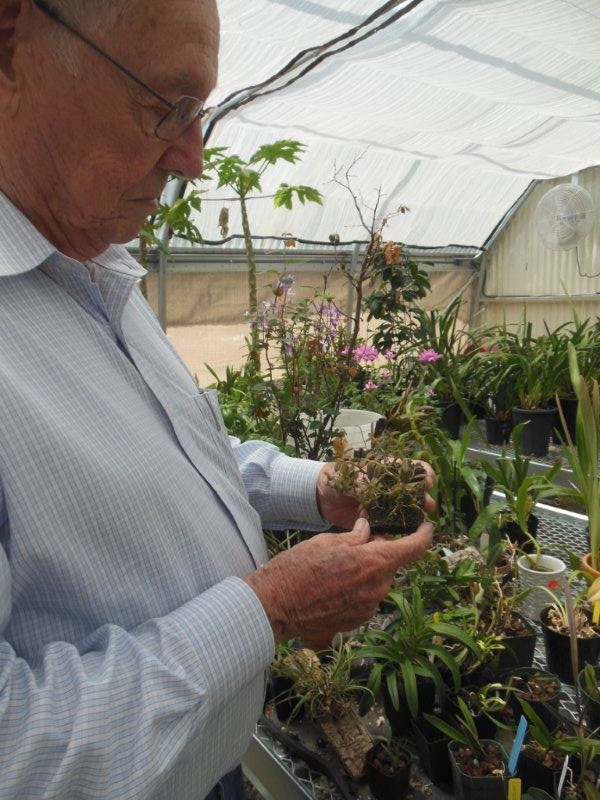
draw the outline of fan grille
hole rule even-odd
[[[551,249],[564,250],[575,247],[591,232],[594,222],[594,207],[592,197],[584,188],[574,184],[560,184],[544,194],[535,209],[534,222],[537,230],[545,245]]]

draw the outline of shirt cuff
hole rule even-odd
[[[186,656],[180,653],[182,662],[191,661],[185,666],[191,675],[198,674],[207,685],[207,696],[214,711],[219,706],[230,701],[234,694],[268,668],[274,656],[274,638],[271,626],[263,607],[255,593],[245,581],[236,577],[229,577],[209,589],[193,600],[169,614],[169,619],[180,627],[191,647]]]
[[[295,520],[301,520],[302,527],[308,529],[323,530],[331,526],[320,514],[317,502],[316,483],[319,474],[324,465],[322,462],[290,457],[282,453],[273,463],[271,481],[271,507],[273,515],[276,519]]]

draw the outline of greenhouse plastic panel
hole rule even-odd
[[[292,757],[280,743],[264,728],[258,724],[252,743],[244,760],[245,771],[258,789],[270,800],[302,800],[307,797],[319,800],[343,800],[343,796],[327,778],[309,767],[299,759]],[[586,529],[587,521],[585,516],[545,506],[538,506],[536,512],[540,519],[537,537],[545,552],[566,560],[566,550],[582,555],[588,550]],[[418,784],[413,795],[417,800],[427,797],[448,800],[451,796],[432,784],[419,770],[418,758],[413,749],[413,780]],[[575,707],[572,687],[563,685],[560,706],[563,713],[573,716]],[[365,784],[355,784],[355,800],[370,800],[371,796]],[[534,662],[539,666],[545,666],[545,657],[540,633]]]

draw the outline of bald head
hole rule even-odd
[[[205,103],[217,80],[219,23],[215,0],[45,0],[46,8],[28,0],[0,0],[0,33],[12,25],[11,37],[0,37],[0,188],[59,250],[80,259],[90,258],[112,243],[132,240],[151,211],[170,173],[196,178],[202,171],[202,133],[200,119],[194,118],[171,139],[160,138],[156,132],[163,119],[187,96]],[[55,35],[61,35],[73,57],[57,57]],[[94,17],[102,21],[95,27]]]
[[[117,21],[128,13],[141,0],[49,0],[49,5],[68,17],[72,20],[81,24],[85,22],[91,31],[96,30],[109,30]]]
[[[46,0],[47,6],[58,12],[60,16],[79,29],[93,35],[103,38],[140,3],[140,0]],[[73,74],[77,74],[79,63],[76,55],[79,51],[75,45],[72,35],[62,26],[56,26],[51,33],[54,43],[55,54]]]

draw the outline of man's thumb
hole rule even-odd
[[[360,517],[356,520],[352,530],[343,534],[342,535],[350,540],[350,543],[356,545],[365,543],[369,541],[371,533],[369,522],[364,518]]]

